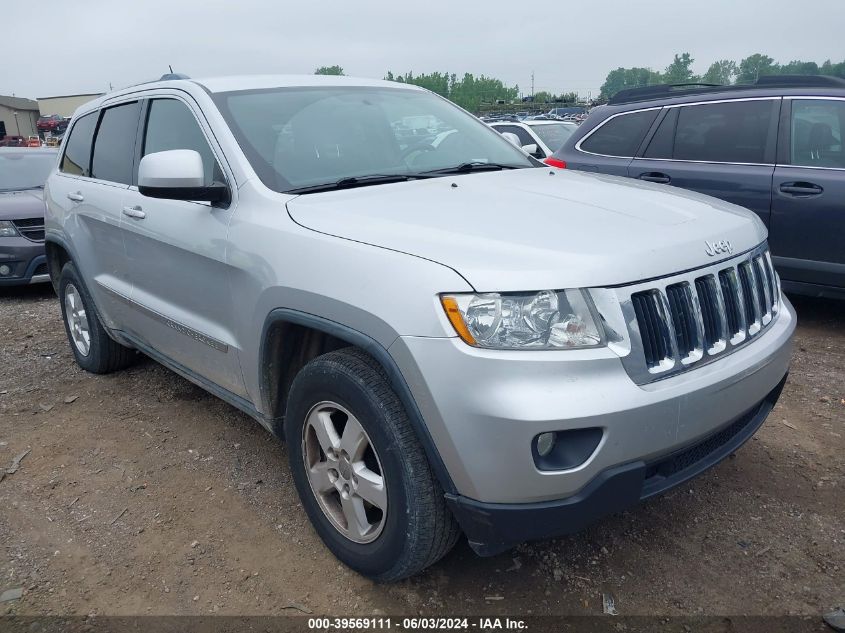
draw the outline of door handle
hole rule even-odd
[[[80,202],[84,201],[84,197],[81,193],[77,192],[75,193],[68,193],[67,196],[68,199],[75,202]]]
[[[812,183],[806,182],[789,182],[783,183],[779,186],[779,192],[789,195],[799,197],[807,197],[819,195],[823,192],[823,188]]]
[[[137,219],[144,219],[146,216],[145,212],[142,210],[140,206],[130,207],[125,205],[122,210],[123,214],[129,217]]]
[[[671,182],[671,178],[667,175],[663,173],[659,172],[647,172],[638,176],[639,179],[650,182],[662,184],[667,184]]]

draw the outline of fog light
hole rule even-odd
[[[542,457],[547,456],[553,449],[555,441],[555,433],[551,432],[543,433],[537,436],[537,453]]]
[[[11,268],[7,265],[3,264],[5,265],[0,265],[0,275],[5,276],[9,275],[11,271]]]

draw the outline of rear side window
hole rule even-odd
[[[790,161],[792,165],[819,167],[845,168],[845,147],[843,143],[843,133],[845,129],[845,101],[833,100],[792,100],[791,147]]]
[[[698,161],[742,163],[766,163],[766,148],[775,101],[770,100],[719,103],[679,107],[673,153],[669,158]]]
[[[659,109],[650,110],[623,114],[609,119],[584,140],[580,144],[580,149],[591,153],[617,157],[633,157],[648,130],[659,113]]]
[[[140,106],[139,101],[109,108],[104,111],[95,137],[91,177],[116,183],[131,184],[134,160],[135,144]]]
[[[143,155],[157,152],[180,149],[196,150],[202,158],[206,185],[210,185],[213,181],[224,182],[224,177],[213,153],[195,117],[185,104],[175,99],[158,99],[151,102],[147,122],[143,151]]]
[[[74,123],[65,147],[65,152],[60,165],[60,171],[71,175],[90,176],[90,165],[92,141],[98,113],[95,112],[81,117]]]

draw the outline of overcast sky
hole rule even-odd
[[[318,66],[340,64],[349,75],[381,78],[389,69],[395,73],[441,71],[490,75],[530,93],[531,71],[535,72],[535,90],[592,92],[596,94],[608,71],[619,66],[648,66],[662,70],[677,52],[689,51],[695,59],[695,70],[703,73],[713,59],[739,59],[756,52],[768,53],[779,62],[845,60],[845,0],[598,0],[542,0],[531,3],[508,0],[432,0],[282,1],[260,0],[41,0],[34,2],[3,0],[4,27],[0,44],[0,93],[32,98],[104,91],[159,77],[172,63],[174,70],[195,77],[228,74],[279,73],[311,73]]]

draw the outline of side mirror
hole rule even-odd
[[[202,158],[199,153],[193,150],[169,150],[146,155],[140,160],[138,179],[139,192],[143,195],[154,198],[194,201],[224,202],[229,200],[229,191],[225,184],[216,182],[209,185],[204,185],[204,171]]]
[[[535,142],[530,144],[522,145],[521,148],[524,152],[532,156],[537,157],[540,152],[538,145]]]
[[[521,148],[521,143],[518,136],[516,134],[509,132],[504,132],[500,134],[507,140],[513,144],[516,148]]]

